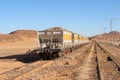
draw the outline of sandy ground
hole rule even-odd
[[[2,56],[6,56],[10,55],[19,54],[23,53],[23,54],[27,52],[28,50],[32,50],[37,48],[38,47],[37,42],[38,41],[26,41],[22,42],[18,42],[14,43],[16,42],[12,43],[3,43],[5,44],[0,43],[0,58]]]
[[[20,54],[27,54],[25,53],[29,50],[32,50],[38,47],[37,42],[35,41],[25,41],[27,42],[23,42],[9,43],[3,43],[5,44],[0,43],[0,74],[13,69],[16,68],[17,68],[26,64],[28,63],[21,62],[23,61],[18,59],[20,59],[20,57],[24,56]],[[19,55],[17,56],[12,56],[14,55]],[[4,58],[6,59],[1,59]]]
[[[14,70],[12,69],[25,65],[24,63],[16,61],[9,60],[8,62],[8,60],[4,61],[1,60],[0,63],[1,67],[0,65],[0,74],[10,70]]]

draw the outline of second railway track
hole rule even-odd
[[[101,44],[96,43],[95,46],[96,60],[97,64],[97,68],[98,80],[120,80],[119,64],[118,62],[117,64],[117,60],[113,58],[115,56],[110,55],[115,53],[110,52],[103,47],[99,45]]]

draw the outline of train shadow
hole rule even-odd
[[[40,60],[39,54],[35,53],[32,51],[31,50],[28,54],[28,52],[24,54],[11,55],[9,56],[0,57],[0,59],[16,59],[14,60],[19,61],[25,63],[30,63]]]

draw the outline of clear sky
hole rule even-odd
[[[0,0],[0,32],[5,34],[19,29],[34,30],[43,30],[51,27],[58,26],[62,27],[69,30],[80,34],[86,36],[90,36],[98,34],[103,33],[105,26],[106,28],[105,32],[109,32],[110,20],[110,19],[115,18],[115,20],[113,20],[113,30],[115,30],[120,31],[120,0]]]

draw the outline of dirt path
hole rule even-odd
[[[82,65],[81,67],[80,65],[80,74],[78,76],[77,80],[83,80],[90,79],[89,71],[91,70],[91,64],[92,60],[91,57],[92,59],[94,52],[93,54],[94,48],[94,44],[93,44],[89,54],[88,57],[87,56],[83,64]]]

